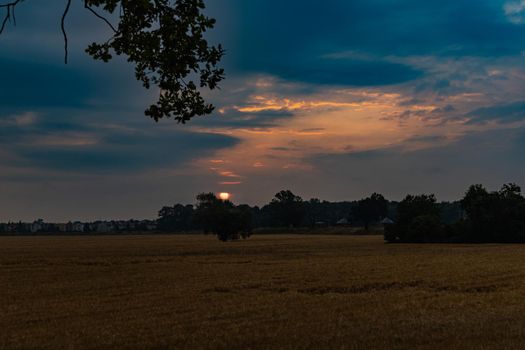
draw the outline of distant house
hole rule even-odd
[[[134,220],[130,220],[129,222],[128,220],[128,227],[127,227],[129,231],[133,231],[136,230],[136,226],[137,226],[135,221]]]
[[[56,224],[55,225],[55,226],[58,232],[67,232],[67,224],[65,223],[58,223]]]
[[[118,231],[127,231],[128,229],[128,223],[125,221],[119,221],[114,224],[114,225]]]
[[[77,222],[72,223],[71,228],[72,228],[72,232],[84,232],[84,224],[81,222],[75,221]]]
[[[103,221],[98,221],[95,226],[96,228],[96,232],[101,233],[107,233],[111,231],[111,223]]]
[[[341,219],[336,222],[336,225],[341,226],[345,226],[349,225],[349,223],[348,219],[344,218]]]
[[[316,227],[325,227],[329,226],[327,222],[323,221],[316,221],[315,224]]]
[[[394,221],[391,219],[387,217],[383,218],[385,219],[382,219],[380,223],[383,225],[389,225],[394,224]]]
[[[157,223],[152,221],[148,221],[147,226],[146,224],[146,229],[149,231],[153,231],[157,229]]]
[[[44,227],[45,225],[42,219],[37,219],[39,220],[34,221],[31,225],[30,229],[31,233],[36,233],[44,230]]]

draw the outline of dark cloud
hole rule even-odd
[[[469,123],[473,124],[478,123],[482,123],[490,121],[497,121],[503,123],[509,123],[517,121],[525,120],[525,101],[521,101],[515,103],[481,108],[471,112],[466,115],[469,119]]]
[[[2,84],[0,84],[0,105],[2,109],[17,107],[28,109],[38,107],[48,107],[52,106],[75,107],[85,106],[88,99],[93,97],[97,91],[104,88],[87,72],[56,65],[29,61],[22,59],[15,60],[0,57],[0,65],[2,69]]]
[[[295,81],[300,81],[313,84],[351,86],[359,87],[362,86],[376,86],[397,84],[416,79],[422,75],[421,72],[406,65],[381,61],[364,61],[345,59],[324,59],[313,63],[303,62],[303,65],[292,65],[281,67],[275,67],[268,73],[274,73],[285,79]]]
[[[447,139],[445,136],[441,135],[415,135],[411,137],[410,137],[405,140],[405,142],[412,143],[421,143],[419,142],[428,143],[426,142],[435,144],[437,143],[446,141]]]
[[[314,0],[291,0],[286,2],[274,0],[256,0],[250,1],[230,0],[231,6],[241,9],[242,16],[238,22],[236,46],[230,51],[232,67],[249,71],[267,72],[287,79],[311,83],[356,86],[369,86],[386,85],[409,81],[421,76],[421,72],[409,66],[387,61],[386,56],[404,56],[493,57],[517,54],[523,49],[525,42],[525,27],[513,24],[505,15],[503,8],[505,1],[473,0],[422,1],[416,0],[395,1],[383,0],[357,1],[333,0],[328,3]],[[450,88],[450,83],[440,79],[433,88],[443,90]],[[327,59],[327,54],[339,54],[340,59]]]
[[[61,171],[99,173],[151,170],[174,167],[222,148],[231,147],[240,142],[236,138],[217,134],[202,133],[156,125],[149,122],[143,123],[132,123],[127,127],[119,126],[113,127],[109,124],[97,123],[95,118],[84,123],[76,118],[66,121],[67,115],[51,114],[39,116],[31,123],[19,125],[11,121],[17,118],[13,118],[5,125],[0,130],[0,145],[4,151],[9,152],[16,161],[10,161],[11,166],[25,167]],[[87,139],[83,144],[82,139]]]
[[[357,1],[333,0],[328,3],[314,0],[290,0],[285,3],[277,0],[254,0],[249,2],[237,0],[244,13],[243,32],[239,33],[246,47],[266,58],[285,56],[289,52],[315,49],[326,52],[355,50],[382,55],[498,55],[521,52],[524,40],[524,29],[511,23],[505,15],[503,7],[506,1],[478,0],[431,0],[427,1],[411,0],[398,1],[382,0]],[[276,51],[269,51],[269,47],[281,49]]]
[[[278,121],[295,116],[292,112],[286,110],[266,111],[244,113],[234,109],[227,109],[224,114],[216,113],[212,115],[192,120],[192,125],[212,127],[238,128],[249,127],[251,128],[256,127],[266,127],[275,126]]]
[[[226,136],[211,134],[203,134],[184,132],[175,132],[162,135],[135,135],[127,145],[122,144],[116,135],[108,135],[108,138],[117,137],[116,142],[108,142],[93,146],[61,146],[57,147],[45,146],[36,147],[32,145],[25,147],[17,147],[16,154],[21,160],[18,165],[73,172],[89,171],[93,173],[109,172],[156,170],[181,165],[187,161],[205,155],[211,151],[233,146],[237,143],[236,139]]]
[[[319,187],[324,197],[335,198],[357,198],[378,191],[391,198],[398,199],[409,193],[436,193],[440,199],[450,200],[459,198],[469,185],[475,183],[483,183],[490,187],[498,188],[501,184],[510,182],[525,183],[525,166],[521,160],[525,149],[525,128],[514,130],[497,130],[470,134],[452,143],[441,142],[441,136],[434,139],[426,138],[426,141],[434,141],[434,145],[424,149],[408,151],[401,147],[397,147],[360,152],[352,152],[344,154],[323,154],[312,157],[308,160],[320,171],[316,175],[324,181]]]

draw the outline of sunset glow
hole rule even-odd
[[[224,201],[229,200],[231,195],[229,195],[231,194],[226,192],[222,192],[220,193],[219,194],[219,198]]]

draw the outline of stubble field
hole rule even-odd
[[[364,349],[377,348],[464,349],[519,348],[525,345],[525,245],[386,245],[379,236],[337,236],[267,235],[255,236],[246,241],[221,243],[211,236],[164,236],[27,237],[0,237],[0,349],[44,348],[48,349],[155,348],[215,348],[222,349],[329,348]]]

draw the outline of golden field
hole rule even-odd
[[[258,235],[244,241],[221,243],[212,236],[158,236],[32,237],[0,237],[0,349],[44,348],[49,349],[157,348],[182,349],[274,349],[278,348],[381,349],[466,349],[525,348],[525,245],[385,245],[380,236],[274,235]]]

